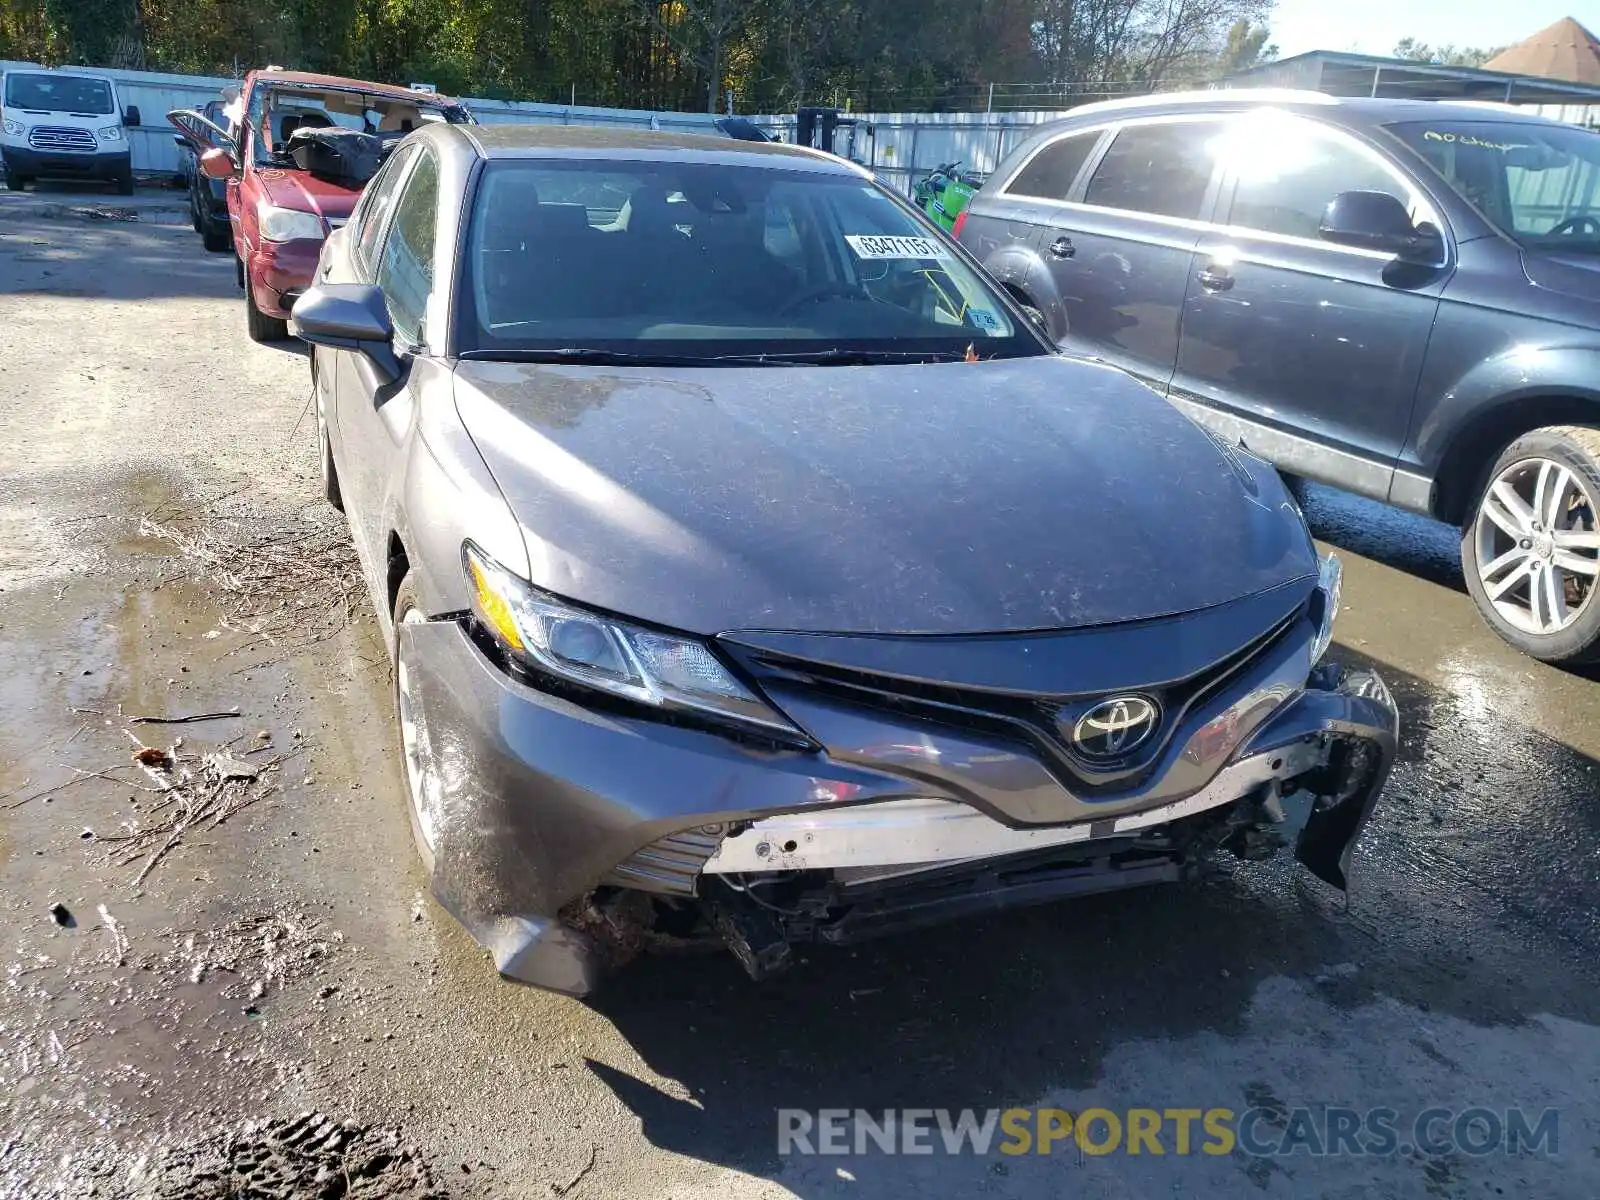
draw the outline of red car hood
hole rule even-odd
[[[273,206],[316,213],[331,225],[342,224],[350,215],[360,195],[360,188],[350,188],[301,170],[270,168],[257,172],[267,199]]]

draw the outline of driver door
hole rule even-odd
[[[1177,364],[1169,393],[1190,415],[1289,471],[1386,500],[1394,466],[1406,439],[1424,356],[1453,259],[1448,250],[1436,264],[1403,263],[1383,253],[1332,244],[1319,236],[1322,213],[1334,196],[1347,191],[1385,191],[1398,197],[1417,219],[1445,228],[1423,192],[1396,164],[1349,133],[1305,118],[1278,113],[1233,116],[1212,146],[1226,168],[1216,219],[1196,247],[1184,302]]]
[[[332,282],[375,282],[383,291],[395,329],[395,348],[404,360],[418,351],[425,341],[422,326],[434,274],[434,234],[439,195],[438,163],[431,152],[413,145],[402,147],[369,186],[359,216],[342,236],[348,239],[341,278],[324,274]],[[333,354],[335,411],[330,415],[342,452],[338,461],[351,526],[366,562],[382,568],[388,548],[383,543],[391,493],[401,474],[401,450],[415,415],[415,398],[405,379],[385,385],[364,355],[336,349]]]
[[[186,141],[195,150],[196,156],[210,149],[223,149],[237,165],[240,157],[237,142],[228,132],[198,112],[190,109],[176,109],[166,113],[168,121],[175,126]]]

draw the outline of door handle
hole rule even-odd
[[[1198,273],[1197,278],[1203,288],[1209,291],[1224,291],[1230,289],[1234,285],[1234,280],[1230,272],[1225,268],[1212,263]]]
[[[1058,259],[1068,259],[1075,256],[1076,251],[1071,239],[1062,235],[1053,241],[1049,249],[1052,257]]]

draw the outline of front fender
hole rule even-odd
[[[472,439],[460,421],[455,404],[453,375],[447,366],[420,359],[413,368],[427,373],[415,381],[418,415],[415,435],[409,440],[403,479],[391,502],[389,525],[405,546],[420,605],[429,616],[467,611],[472,601],[462,563],[462,544],[469,539],[510,571],[525,578],[528,571],[527,549],[510,509]],[[388,614],[379,613],[386,626]]]
[[[1452,444],[1474,426],[1500,415],[1520,403],[1537,398],[1565,397],[1593,403],[1600,414],[1600,345],[1532,346],[1522,345],[1476,363],[1440,399],[1421,421],[1415,440],[1416,461],[1431,474],[1448,460]]]

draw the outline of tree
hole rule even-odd
[[[1460,47],[1450,44],[1433,47],[1412,37],[1407,37],[1400,40],[1394,48],[1393,57],[1410,61],[1436,65],[1477,68],[1501,53],[1507,47],[1482,48]]]
[[[1276,47],[1267,45],[1270,32],[1265,24],[1255,25],[1247,18],[1239,18],[1229,29],[1225,45],[1215,71],[1219,77],[1225,77],[1249,68],[1276,57]]]

